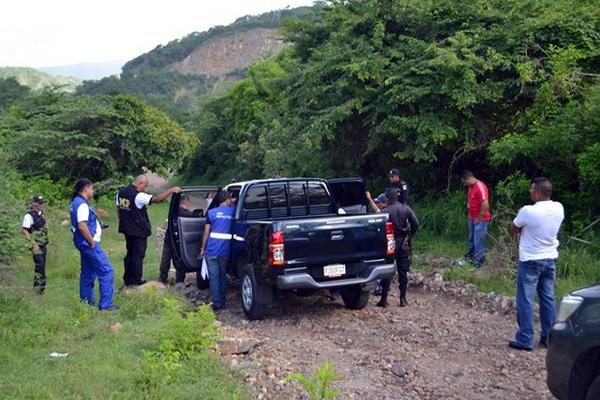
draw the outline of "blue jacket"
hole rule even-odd
[[[96,233],[96,215],[94,210],[84,198],[78,195],[73,200],[70,207],[70,211],[71,229],[73,233],[73,241],[76,247],[79,248],[85,245],[89,245],[89,244],[82,234],[78,227],[77,216],[77,211],[79,207],[84,203],[88,205],[89,209],[89,217],[87,223],[88,229],[93,237]]]
[[[205,253],[207,257],[229,257],[230,253],[230,248],[232,236],[232,231],[233,217],[235,209],[233,207],[225,206],[221,206],[209,210],[207,216],[207,224],[210,224],[210,233],[206,244]]]

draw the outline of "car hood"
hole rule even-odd
[[[594,285],[593,285],[577,289],[571,292],[572,295],[580,296],[584,298],[600,298],[600,284],[596,284]]]

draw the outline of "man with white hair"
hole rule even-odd
[[[181,192],[181,187],[173,187],[156,196],[145,193],[148,183],[148,179],[146,175],[138,175],[130,185],[122,189],[117,193],[116,204],[118,209],[119,223],[119,232],[124,234],[126,242],[127,253],[124,259],[124,273],[123,277],[125,286],[141,285],[146,282],[143,278],[143,262],[147,246],[147,239],[152,233],[151,226],[147,211],[147,207],[153,203],[160,203],[172,194]]]

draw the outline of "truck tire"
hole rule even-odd
[[[586,400],[595,400],[600,399],[600,373],[593,381],[589,387],[586,394]]]
[[[348,287],[343,287],[341,290],[341,295],[345,306],[349,309],[357,310],[362,309],[368,304],[369,296],[369,291],[363,291],[361,286],[350,286]]]
[[[266,292],[271,290],[271,288],[267,286],[259,284],[256,280],[253,268],[249,263],[242,268],[240,290],[242,307],[244,312],[248,319],[253,320],[258,320],[263,319],[266,314],[268,306],[268,303],[263,300],[268,297]]]

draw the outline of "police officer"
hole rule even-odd
[[[388,188],[393,188],[397,189],[398,193],[398,201],[403,204],[407,206],[409,205],[409,186],[405,181],[400,178],[399,170],[394,168],[389,171],[389,184]]]
[[[29,210],[23,219],[21,232],[25,237],[29,239],[31,245],[30,249],[32,253],[34,264],[34,288],[38,294],[42,294],[45,289],[46,283],[46,277],[45,272],[46,262],[47,246],[49,242],[47,228],[43,210],[45,202],[42,196],[34,196]]]
[[[80,287],[80,299],[91,305],[95,305],[94,284],[97,276],[99,286],[100,299],[98,304],[99,310],[109,310],[113,308],[114,278],[114,270],[100,244],[102,230],[93,208],[89,203],[94,194],[92,182],[82,177],[76,184],[74,197],[70,207],[70,219],[74,245],[79,250],[81,258]]]
[[[389,188],[386,191],[386,197],[388,206],[381,210],[384,213],[388,213],[390,219],[394,226],[396,246],[396,252],[395,259],[399,277],[400,301],[400,306],[404,307],[408,305],[406,298],[406,292],[408,284],[408,280],[407,273],[410,269],[412,251],[411,246],[411,236],[415,234],[420,226],[417,218],[413,211],[407,206],[398,201],[398,191],[394,188]],[[382,282],[382,290],[381,299],[377,304],[378,307],[387,307],[388,304],[387,299],[391,282],[391,279],[384,279]]]
[[[125,235],[127,253],[124,259],[124,273],[123,278],[125,286],[141,285],[147,282],[142,279],[143,275],[143,262],[147,246],[147,239],[151,234],[151,226],[146,207],[153,203],[157,203],[161,202],[167,198],[173,193],[178,193],[182,190],[178,187],[173,187],[162,193],[156,196],[145,193],[148,183],[148,178],[144,175],[139,175],[130,185],[122,189],[117,193],[116,204],[118,209],[119,225],[119,232]]]
[[[202,240],[202,245],[200,257],[204,257],[208,268],[209,280],[212,302],[211,308],[215,311],[224,307],[226,299],[227,284],[226,271],[230,253],[234,207],[231,207],[230,194],[225,190],[218,192],[214,200],[220,205],[208,211],[207,218]]]

